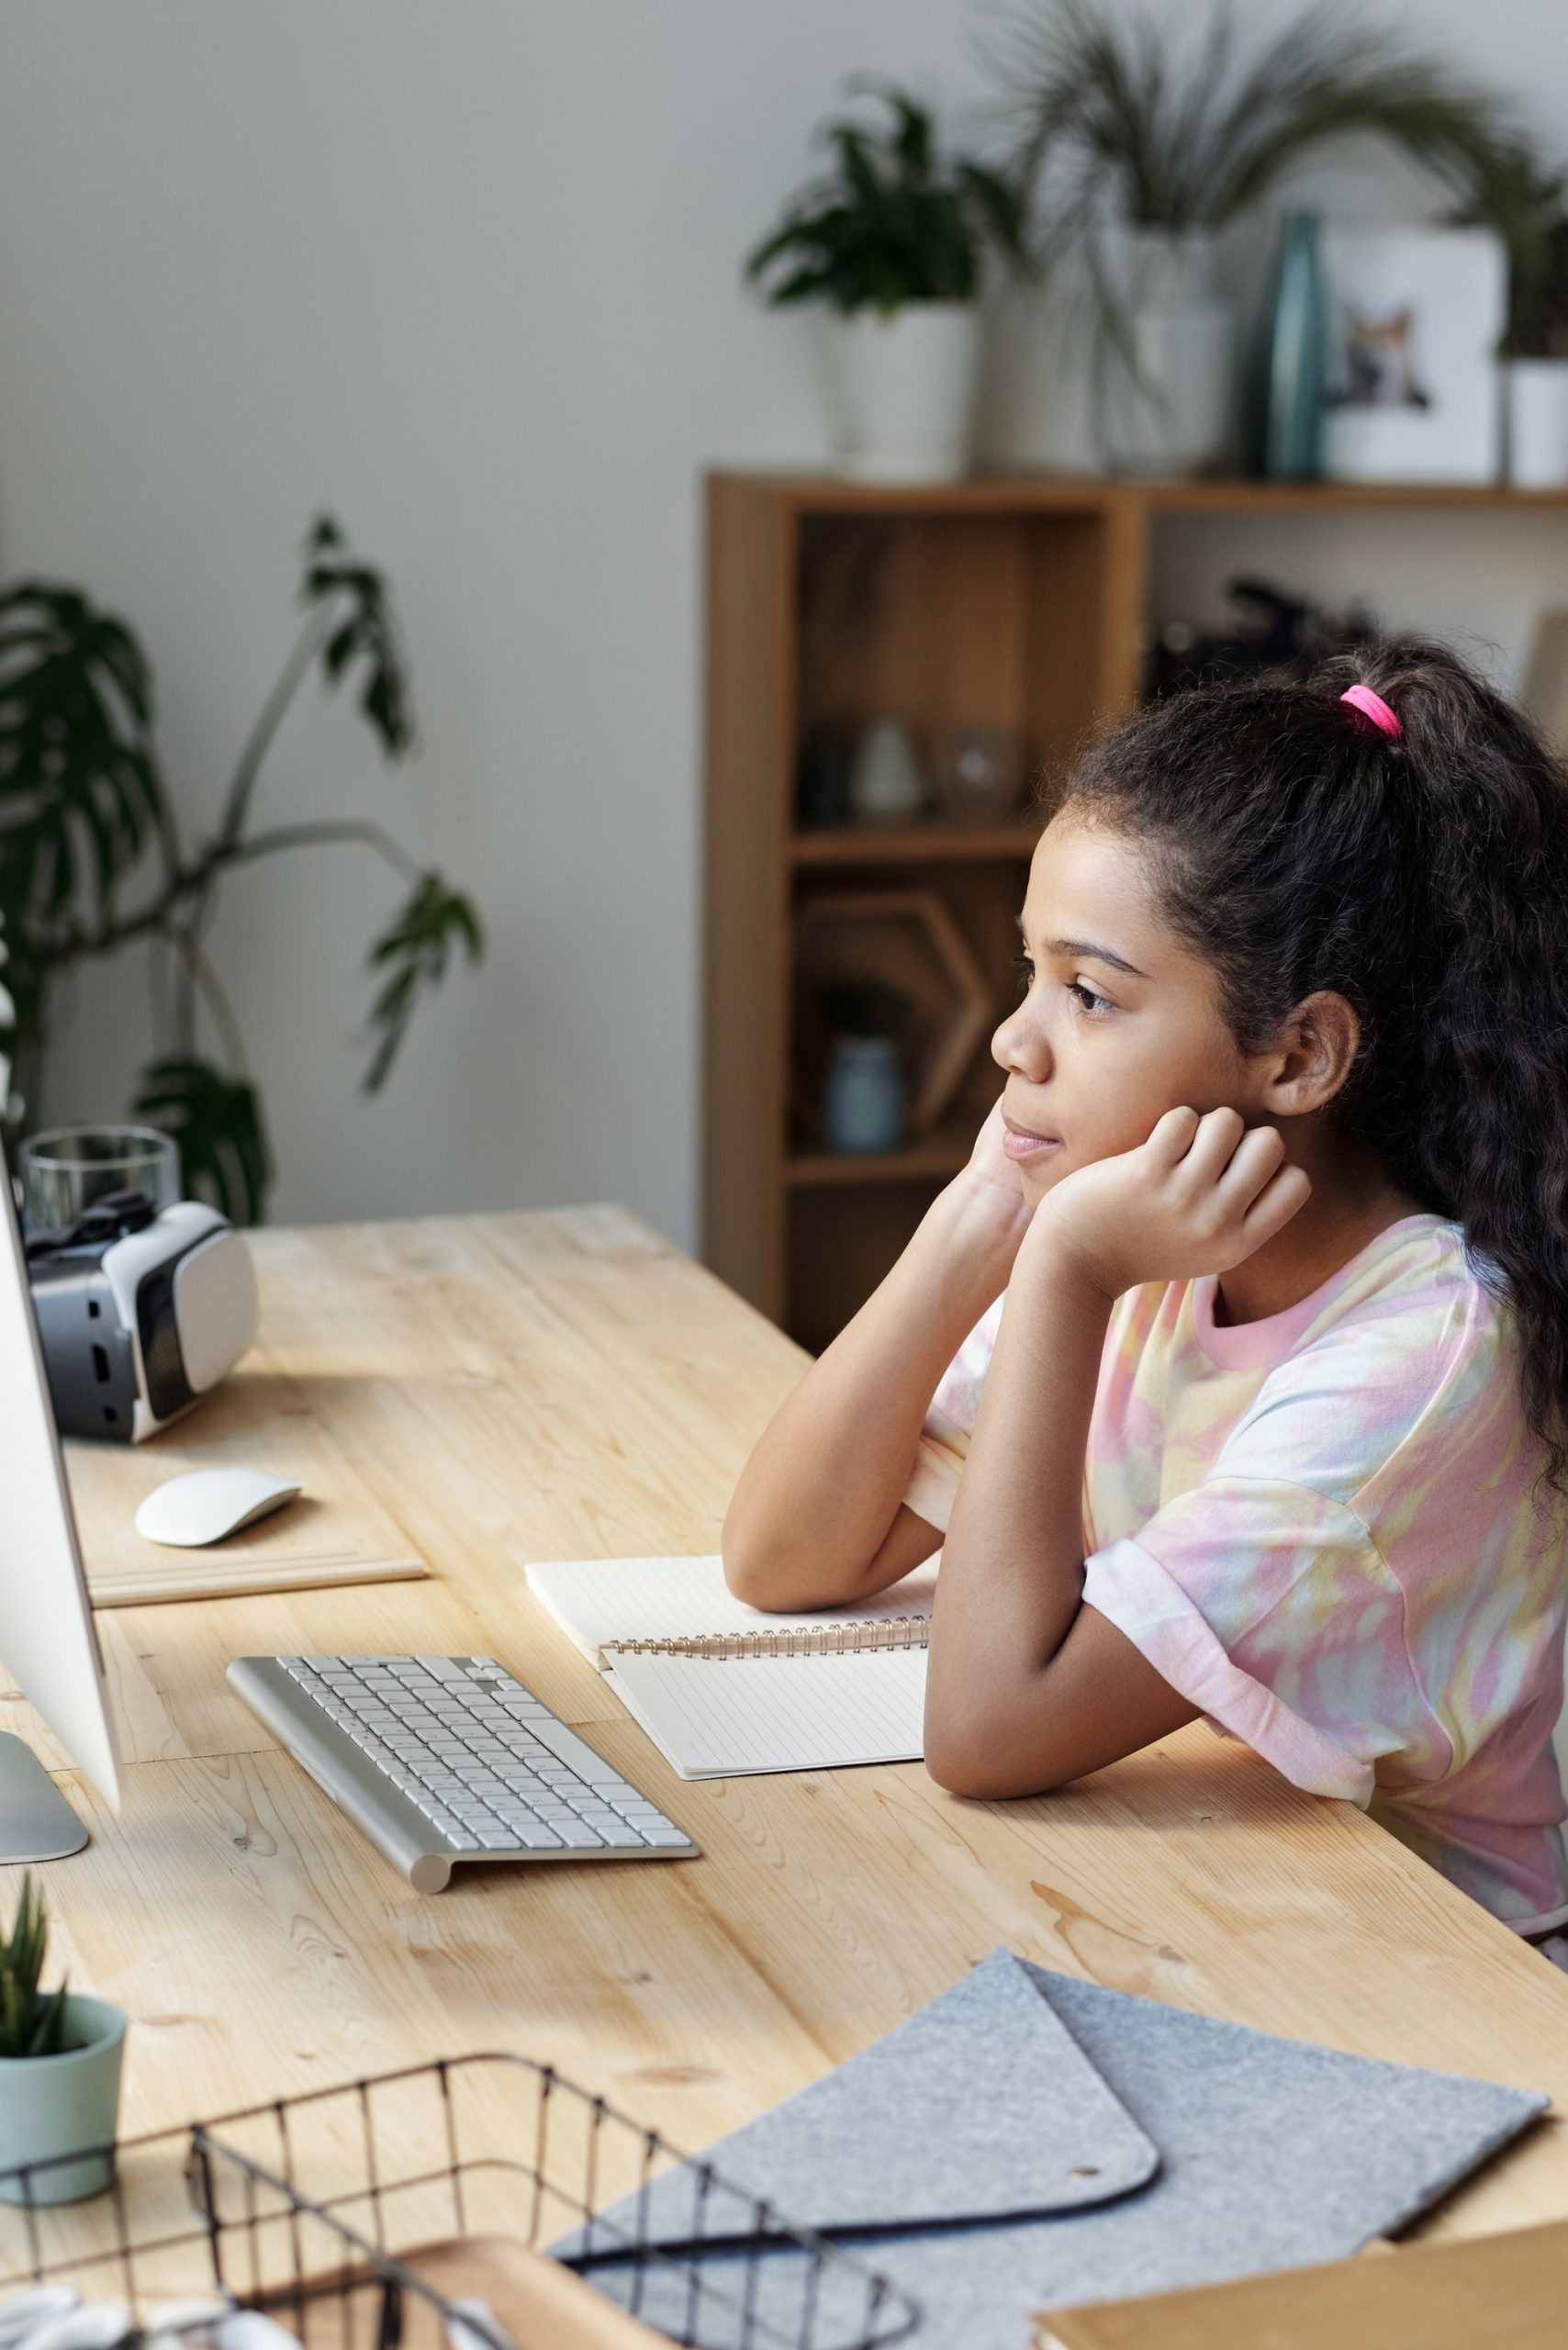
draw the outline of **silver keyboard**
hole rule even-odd
[[[553,1859],[668,1858],[694,1855],[700,1847],[497,1662],[485,1657],[319,1655],[237,1658],[227,1670],[230,1684],[325,1791],[420,1893],[444,1890],[458,1863]]]

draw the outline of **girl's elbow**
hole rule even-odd
[[[1002,1800],[1047,1792],[1059,1782],[1036,1758],[1021,1759],[1013,1749],[1004,1726],[990,1711],[962,1721],[928,1709],[925,1726],[924,1758],[928,1774],[946,1793],[970,1801]]]
[[[1002,1800],[1038,1789],[1016,1785],[1011,1773],[998,1767],[995,1756],[960,1740],[932,1740],[928,1737],[924,1760],[929,1774],[945,1792],[958,1797],[973,1801]]]
[[[797,1595],[801,1566],[780,1538],[778,1528],[755,1512],[749,1524],[745,1515],[733,1506],[722,1528],[720,1548],[725,1583],[733,1597],[760,1611],[778,1611],[804,1605]]]
[[[963,1741],[934,1736],[928,1727],[925,1738],[924,1757],[926,1771],[938,1786],[952,1796],[979,1800],[987,1798],[994,1791],[984,1783],[985,1774],[975,1767],[978,1761]]]
[[[928,1705],[924,1730],[924,1763],[931,1777],[948,1794],[972,1799],[985,1799],[998,1792],[993,1784],[995,1758],[994,1751],[988,1754],[981,1726],[955,1720],[951,1716]]]
[[[822,1557],[820,1546],[801,1539],[765,1513],[755,1513],[750,1522],[733,1506],[721,1532],[721,1555],[726,1586],[732,1595],[745,1605],[765,1612],[809,1611],[846,1605],[859,1596],[867,1582],[864,1573],[850,1572],[840,1560]]]
[[[721,1555],[726,1586],[732,1595],[745,1605],[764,1609],[770,1605],[768,1561],[760,1545],[726,1519],[721,1536]]]

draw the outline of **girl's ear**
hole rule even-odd
[[[1273,1048],[1262,1057],[1265,1064],[1262,1105],[1267,1115],[1298,1116],[1321,1109],[1330,1102],[1346,1082],[1361,1046],[1361,1020],[1348,1000],[1336,992],[1322,991],[1306,998],[1288,1018]]]

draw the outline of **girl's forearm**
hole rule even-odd
[[[1080,1612],[1082,1584],[1082,1485],[1088,1437],[1112,1301],[1038,1228],[1019,1253],[962,1480],[944,1546],[928,1670],[926,1752],[938,1778],[969,1778],[980,1757],[1004,1780],[1010,1775],[1005,1748],[1015,1726],[1024,1738],[1038,1716],[1034,1689]]]
[[[912,1470],[921,1426],[935,1388],[958,1345],[1006,1285],[1025,1219],[1019,1205],[966,1173],[939,1195],[889,1277],[787,1398],[755,1449],[730,1505],[722,1542],[731,1586],[755,1605],[774,1607],[826,1606],[858,1595],[898,1512]]]

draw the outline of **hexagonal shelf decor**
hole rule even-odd
[[[876,891],[813,895],[798,908],[794,930],[793,1092],[799,1113],[812,1125],[830,1038],[819,999],[828,983],[876,981],[897,988],[909,997],[914,1009],[900,1040],[910,1078],[910,1129],[917,1134],[932,1127],[949,1105],[980,1044],[992,1024],[993,1005],[986,977],[941,898],[933,891]]]

